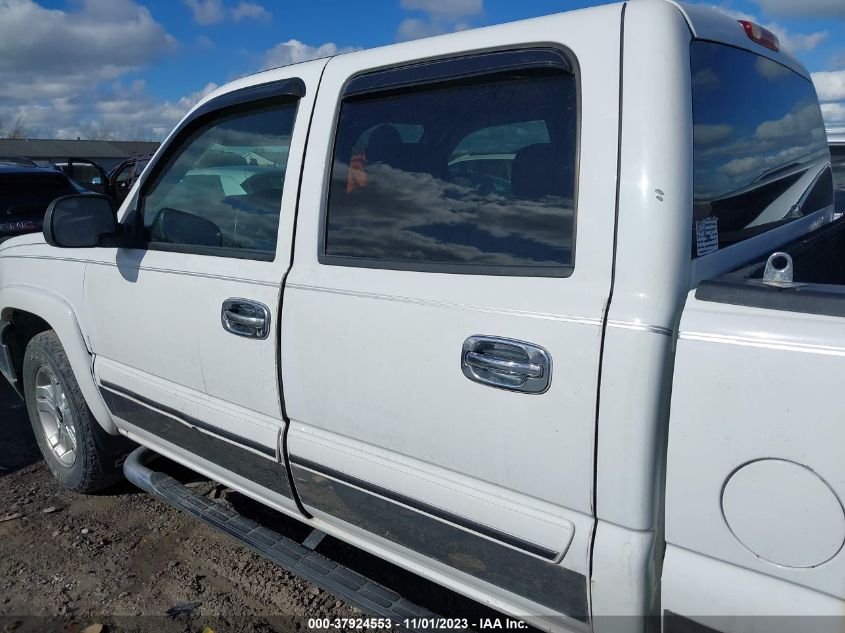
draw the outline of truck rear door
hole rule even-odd
[[[620,5],[442,38],[332,58],[323,75],[303,173],[294,262],[286,284],[282,318],[282,376],[289,427],[287,449],[297,492],[306,510],[356,544],[467,594],[516,611],[588,617],[589,550],[594,522],[593,494],[596,400],[603,315],[611,279],[618,119]]]

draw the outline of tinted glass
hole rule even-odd
[[[139,178],[150,161],[150,158],[138,160],[135,167],[134,178],[135,179]]]
[[[428,270],[445,267],[456,272],[493,272],[503,274],[568,274],[573,263],[574,200],[577,122],[575,77],[558,69],[519,71],[476,79],[348,98],[342,104],[335,148],[326,232],[325,262],[332,263],[332,257],[357,258],[342,263]]]
[[[78,193],[66,177],[59,173],[45,170],[44,173],[0,173],[0,236],[40,230],[47,207],[55,198]]]
[[[152,184],[143,201],[144,224],[150,229],[150,241],[154,243],[203,247],[201,252],[227,256],[237,250],[237,256],[265,258],[275,252],[285,170],[296,105],[290,102],[257,108],[240,108],[236,111],[216,116],[194,132],[181,146]]]
[[[134,165],[130,163],[122,168],[114,178],[114,182],[117,184],[124,184],[129,183],[133,173]]]
[[[833,170],[835,205],[835,210],[840,213],[845,212],[845,145],[832,145],[830,148]]]
[[[67,178],[60,173],[45,169],[41,173],[9,171],[5,173],[0,172],[0,210],[6,213],[25,212],[44,212],[51,202],[57,197],[78,193]]]
[[[707,42],[694,42],[691,48],[694,133],[694,199],[693,256],[701,256],[824,208],[831,204],[829,156],[822,116],[812,83],[793,71],[764,57],[723,45]]]
[[[85,162],[73,161],[61,167],[63,172],[78,183],[84,186],[91,184],[102,184],[102,179],[100,170],[94,165]]]

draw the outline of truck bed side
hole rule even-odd
[[[758,278],[763,266],[759,262],[722,279],[704,284],[688,296],[680,325],[670,417],[666,499],[666,554],[663,608],[689,616],[723,616],[707,622],[719,631],[739,626],[726,620],[741,615],[839,615],[845,614],[845,514],[841,503],[845,493],[845,465],[841,452],[843,438],[841,388],[845,359],[845,297],[842,286],[810,284],[794,288],[765,287]],[[840,223],[822,229],[812,239],[799,241],[791,249],[806,279],[835,280],[840,255],[821,268],[807,260],[810,242],[814,253],[826,252],[842,238]],[[797,623],[754,618],[746,630],[789,628]],[[834,627],[842,620],[829,619],[827,625]]]

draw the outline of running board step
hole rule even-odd
[[[210,499],[194,492],[166,473],[151,470],[146,464],[158,455],[147,448],[141,447],[132,452],[124,461],[123,471],[129,481],[158,499],[180,509],[246,544],[260,555],[351,604],[376,617],[391,619],[395,625],[408,630],[406,620],[438,618],[436,614],[407,600],[396,593],[301,544],[253,521]]]

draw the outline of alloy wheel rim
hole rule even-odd
[[[35,401],[38,417],[43,430],[47,445],[62,465],[66,467],[72,467],[76,460],[77,446],[77,434],[67,395],[63,385],[58,379],[52,369],[47,366],[40,366],[37,371],[35,377]]]

